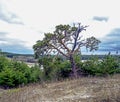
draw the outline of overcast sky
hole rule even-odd
[[[59,24],[68,24],[72,25],[73,23],[80,22],[84,25],[89,25],[89,26],[86,31],[85,36],[87,37],[94,36],[103,42],[100,45],[99,49],[100,50],[95,53],[107,54],[110,50],[113,54],[117,51],[120,51],[120,16],[119,12],[120,8],[119,4],[119,0],[0,0],[0,48],[3,51],[11,52],[16,53],[21,53],[25,54],[26,53],[30,54],[34,52],[33,51],[32,47],[35,43],[38,40],[42,39],[45,32],[51,32],[53,31],[55,26]],[[87,52],[82,52],[85,53]]]

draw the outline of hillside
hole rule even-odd
[[[120,75],[116,75],[116,76],[104,78],[92,78],[94,77],[76,79],[72,80],[70,79],[59,82],[55,82],[38,84],[34,84],[20,88],[5,90],[0,93],[0,102],[120,102],[120,78],[119,80]]]

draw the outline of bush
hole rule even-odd
[[[3,69],[4,71],[4,68],[10,65],[10,61],[5,58],[4,56],[0,56],[0,73]]]
[[[0,85],[1,85],[6,88],[9,87],[14,87],[24,83],[25,85],[27,82],[27,77],[26,79],[23,73],[18,71],[14,71],[14,70],[9,68],[5,68],[0,74]]]
[[[99,57],[91,57],[91,58],[83,63],[82,69],[84,72],[85,73],[87,74],[85,75],[94,75],[92,76],[96,75],[100,75],[101,74],[100,69],[100,62],[98,58]]]
[[[31,67],[31,71],[30,75],[29,82],[37,82],[42,80],[42,72],[39,67],[40,66],[35,65],[34,67]]]
[[[120,63],[118,62],[119,58],[118,60],[117,58],[110,55],[106,56],[101,62],[101,72],[105,75],[110,74],[119,73],[120,69],[119,65]]]
[[[87,61],[83,63],[83,67],[82,68],[86,74],[87,72],[88,75],[99,76],[104,76],[113,74],[118,73],[120,73],[120,64],[119,59],[115,57],[110,55],[106,55],[105,58],[104,58],[101,60],[98,59],[98,57],[93,57],[89,60],[87,60]]]
[[[6,88],[10,86],[11,87],[15,86],[14,81],[15,73],[12,69],[6,68],[5,67],[3,71],[1,71],[0,76],[0,85],[1,85]]]
[[[26,64],[22,62],[18,62],[9,60],[2,56],[0,56],[0,86],[5,87],[3,88],[10,87],[15,87],[22,84],[26,84],[39,81],[40,77],[40,72],[41,74],[39,67],[36,66],[31,68],[26,65]]]
[[[60,57],[52,56],[46,56],[40,59],[39,61],[40,65],[43,65],[44,70],[40,70],[40,67],[36,65],[36,66],[29,68],[25,63],[21,62],[12,61],[7,59],[3,56],[0,56],[0,86],[2,86],[6,88],[11,87],[15,87],[24,83],[25,84],[41,81],[50,80],[58,80],[62,79],[67,78],[70,76],[71,70],[71,66],[69,61],[64,59]],[[101,60],[96,56],[91,57],[90,59],[84,62],[81,62],[80,56],[74,56],[76,62],[77,70],[80,75],[82,70],[82,74],[87,75],[98,76],[102,76],[111,75],[116,73],[120,73],[120,58],[116,56],[114,56],[108,55],[104,57],[106,58],[101,59]]]
[[[78,74],[81,75],[86,75],[99,76],[103,76],[110,75],[116,73],[120,73],[120,59],[117,57],[109,55],[106,55],[103,59],[99,59],[98,56],[93,56],[89,59],[84,62],[81,62],[81,60],[80,56],[76,55],[77,56],[74,56],[77,68]],[[68,78],[70,75],[71,71],[71,67],[70,62],[60,57],[52,56],[46,56],[44,57],[39,60],[41,65],[43,65],[44,68],[43,73],[43,79],[46,80],[59,80],[64,78]]]
[[[70,71],[71,73],[71,69],[70,66],[71,68],[69,61],[65,60],[63,60],[63,58],[55,56],[46,56],[44,57],[40,59],[39,58],[39,63],[41,66],[42,64],[44,68],[43,73],[43,79],[46,80],[61,80],[59,79],[64,78],[69,77]]]
[[[60,72],[59,70],[60,77],[64,78],[68,78],[70,76],[71,70],[71,66],[69,61],[65,61],[61,63],[60,66]]]

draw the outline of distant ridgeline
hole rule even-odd
[[[1,52],[2,54],[10,58],[13,58],[15,56],[23,56],[30,57],[34,57],[34,55],[32,54],[21,54],[13,53],[5,52]]]
[[[2,54],[9,58],[11,58],[18,61],[19,61],[27,62],[34,63],[38,61],[35,59],[33,54],[20,54],[5,52],[1,52]],[[97,58],[101,59],[105,58],[106,55],[82,55],[81,58],[81,60],[87,60],[91,58],[92,57],[99,57]],[[120,58],[120,55],[111,55],[113,56],[117,57],[116,56]],[[53,56],[54,56],[54,55],[53,54]],[[62,56],[61,55],[61,57],[62,57]]]
[[[32,63],[36,63],[37,61],[34,57],[34,55],[32,54],[19,54],[6,52],[1,52],[3,56],[4,55],[9,58],[17,61],[28,62]]]

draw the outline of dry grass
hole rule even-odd
[[[118,76],[103,78],[83,78],[71,80],[67,80],[60,82],[45,83],[41,84],[25,86],[26,87],[21,88],[6,90],[0,92],[0,102],[120,102],[120,78],[119,80],[120,75],[116,75]]]

